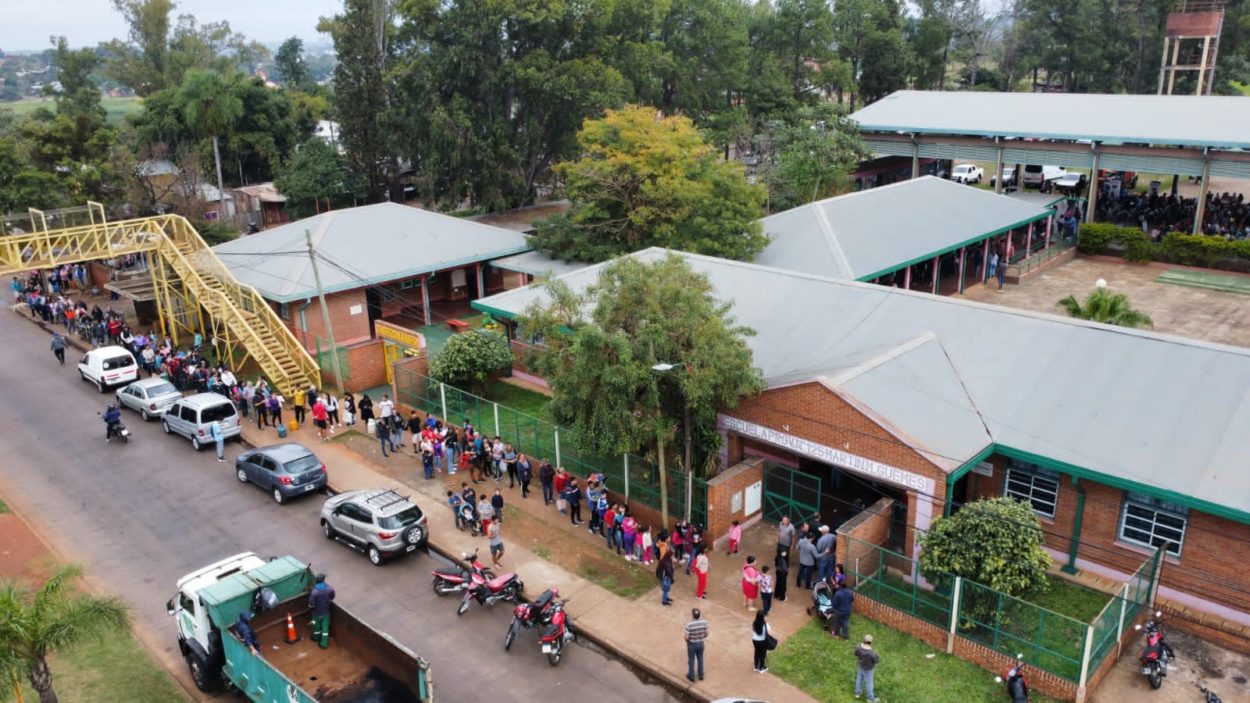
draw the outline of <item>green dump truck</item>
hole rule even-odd
[[[229,557],[178,579],[178,593],[167,602],[167,611],[177,622],[179,647],[197,687],[208,692],[224,687],[258,703],[355,703],[361,701],[393,703],[433,703],[429,664],[386,634],[377,631],[337,604],[331,604],[332,635],[329,649],[323,649],[311,640],[309,623],[308,594],[315,580],[309,566],[291,556],[263,559],[250,552]],[[240,639],[236,627],[244,610],[251,615],[250,625],[260,642],[255,654]],[[288,643],[290,627],[294,629],[295,643]]]

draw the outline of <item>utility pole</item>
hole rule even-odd
[[[332,329],[331,320],[320,276],[310,230],[306,229],[306,240],[308,252],[323,318],[323,323],[331,350],[331,359],[332,369],[335,379],[335,390],[341,395],[343,391],[341,369],[337,347]]]

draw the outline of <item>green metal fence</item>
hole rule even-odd
[[[1155,554],[1146,560],[1125,582],[1119,595],[1115,595],[1093,622],[1094,634],[1090,662],[1091,670],[1096,669],[1117,647],[1121,643],[1124,631],[1134,623],[1141,610],[1149,607],[1162,550],[1157,550]]]
[[[949,595],[920,587],[917,579],[910,578],[914,562],[902,554],[875,545],[846,537],[851,544],[849,554],[864,554],[846,565],[850,582],[858,593],[946,629],[951,621],[952,600]]]
[[[573,431],[550,422],[494,402],[401,366],[395,369],[397,400],[426,413],[430,413],[458,426],[468,419],[482,434],[500,437],[511,443],[517,450],[540,460],[545,459],[563,466],[574,475],[585,476],[596,470],[605,474],[609,489],[623,494],[628,500],[659,510],[662,503],[658,470],[648,458],[632,454],[604,457],[588,456],[579,451]],[[685,515],[688,483],[686,473],[674,465],[667,468],[668,512],[675,519]],[[706,481],[697,477],[689,477],[691,520],[706,525],[707,516]]]
[[[961,635],[1009,655],[1021,653],[1030,664],[1072,681],[1079,681],[1088,624],[965,579],[962,583],[959,618]]]

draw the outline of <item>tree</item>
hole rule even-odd
[[[1153,326],[1153,321],[1148,315],[1131,307],[1127,295],[1122,293],[1113,293],[1106,288],[1100,286],[1087,295],[1083,303],[1070,294],[1056,304],[1072,317],[1106,324],[1133,328]]]
[[[659,117],[653,108],[634,106],[610,112],[601,120],[587,120],[577,138],[585,155],[578,161],[559,165],[556,170],[565,180],[565,190],[573,205],[569,211],[540,223],[534,241],[535,249],[566,260],[599,261],[652,246],[744,260],[759,252],[767,244],[758,224],[766,194],[762,186],[748,184],[740,164],[721,161],[686,117]]]
[[[452,336],[440,352],[431,359],[429,368],[431,377],[444,383],[469,386],[476,390],[482,390],[491,376],[508,368],[512,362],[511,348],[506,337],[499,333],[487,330],[473,330]]]
[[[921,572],[926,579],[940,586],[950,587],[949,576],[958,576],[1013,596],[1045,590],[1047,584],[1046,573],[1052,561],[1044,546],[1044,536],[1039,519],[1029,503],[1006,497],[975,500],[964,506],[952,515],[935,519],[930,529],[919,538],[921,550],[919,561]]]
[[[243,102],[232,92],[232,88],[220,74],[199,69],[189,70],[179,90],[179,101],[187,124],[198,136],[211,138],[215,163],[222,217],[225,217],[224,190],[219,143],[220,136],[227,134],[243,114]]]
[[[0,661],[7,661],[27,677],[42,703],[56,703],[57,699],[47,658],[52,654],[70,649],[88,639],[101,637],[109,631],[129,628],[129,617],[125,607],[117,598],[99,598],[81,594],[71,587],[81,575],[81,568],[69,566],[60,569],[36,590],[24,588],[11,581],[0,583]]]
[[[868,157],[869,152],[859,137],[856,124],[848,119],[844,108],[825,102],[812,107],[799,109],[792,123],[777,121],[768,123],[758,139],[756,153],[761,158],[762,170],[769,197],[768,208],[772,213],[845,192],[847,176],[857,164]]]
[[[714,432],[699,432],[698,427],[714,427],[718,410],[735,408],[740,399],[763,390],[763,380],[745,340],[755,332],[734,322],[729,305],[718,301],[706,276],[693,270],[682,257],[672,254],[651,264],[628,256],[605,265],[596,283],[578,296],[559,280],[546,282],[547,301],[532,304],[520,319],[519,334],[522,339],[543,341],[527,357],[527,364],[549,382],[554,393],[551,408],[557,421],[573,428],[577,448],[589,456],[613,456],[638,450],[673,435],[678,425],[688,428],[686,466],[691,470],[719,448],[720,437]],[[663,362],[678,367],[659,375],[652,367]]]
[[[303,56],[303,41],[297,37],[291,37],[283,42],[275,55],[275,64],[284,83],[288,86],[295,88],[302,88],[310,83],[310,73]]]
[[[304,142],[281,170],[275,182],[276,187],[288,198],[287,207],[293,218],[305,217],[314,213],[317,201],[326,200],[329,208],[335,200],[352,202],[365,197],[366,189],[363,179],[351,169],[347,162],[331,144],[318,137],[313,137]]]

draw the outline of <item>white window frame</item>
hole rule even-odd
[[[1027,463],[1010,460],[1004,474],[1003,495],[1028,503],[1038,515],[1052,520],[1057,512],[1060,484],[1060,475],[1056,472]],[[1049,511],[1039,509],[1038,503],[1049,506]],[[1052,488],[1040,482],[1054,484]],[[1019,485],[1013,487],[1013,480]]]
[[[1165,555],[1178,558],[1182,555],[1185,538],[1187,533],[1189,508],[1146,495],[1125,491],[1117,532],[1118,538],[1125,542],[1153,549],[1159,546],[1156,542],[1162,540],[1167,543],[1163,546]],[[1174,539],[1168,535],[1159,534],[1160,530],[1169,532],[1180,531],[1179,539]],[[1180,522],[1179,527],[1171,524],[1160,524],[1161,517]],[[1128,521],[1131,516],[1136,524],[1129,526]]]

